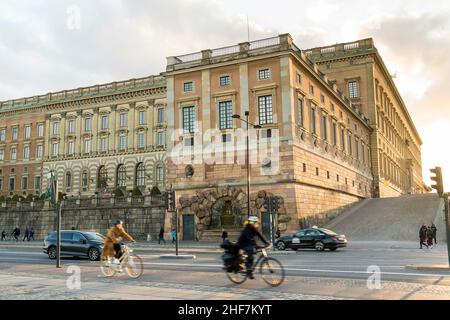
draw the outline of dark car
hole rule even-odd
[[[332,231],[327,229],[321,228],[311,228],[302,230],[290,235],[280,237],[276,240],[275,244],[278,250],[285,250],[289,248],[296,250],[306,248],[311,248],[320,251],[327,249],[334,251],[340,248],[347,246],[347,240],[345,235],[339,235]]]
[[[87,257],[92,261],[99,260],[104,246],[105,237],[99,233],[93,232],[72,230],[70,231],[61,231],[61,256],[83,257]],[[50,259],[56,259],[57,254],[56,247],[56,232],[52,232],[44,239],[43,248],[43,252],[48,255]]]

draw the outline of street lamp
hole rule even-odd
[[[249,152],[249,125],[250,125],[255,129],[259,129],[263,128],[259,125],[256,125],[249,122],[249,111],[245,111],[246,120],[242,119],[240,115],[236,114],[231,117],[234,119],[240,120],[246,123],[246,158],[247,180],[247,199],[248,217],[250,217],[250,173]]]

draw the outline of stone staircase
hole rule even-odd
[[[445,239],[445,227],[443,213],[443,201],[435,194],[427,194],[423,195],[409,195],[393,198],[368,199],[342,213],[336,218],[324,226],[340,234],[345,234],[350,240],[377,241],[417,241],[419,229],[422,224],[430,225],[434,222],[438,230],[437,236],[438,241]]]
[[[208,242],[221,243],[222,241],[222,234],[223,230],[221,229],[216,229],[214,230],[207,230],[203,231],[202,238],[199,242]],[[228,232],[228,239],[233,242],[236,242],[241,233],[242,229],[226,229],[224,230]]]

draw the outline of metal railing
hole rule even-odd
[[[263,39],[250,42],[250,50],[253,50],[267,47],[276,46],[280,45],[280,37],[278,36],[276,37],[274,37]]]
[[[233,45],[235,46],[230,46],[216,49],[212,50],[211,57],[216,57],[230,54],[234,54],[239,53],[240,49],[239,45]]]

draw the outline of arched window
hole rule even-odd
[[[72,176],[71,172],[66,172],[65,179],[66,192],[71,192],[72,184]]]
[[[146,169],[144,164],[143,163],[139,163],[136,167],[136,187],[145,187],[146,185]]]
[[[120,188],[122,187],[126,187],[126,179],[127,181],[126,169],[124,165],[122,164],[120,164],[117,168],[116,186]]]
[[[83,170],[82,172],[81,179],[82,187],[82,191],[85,192],[89,190],[89,175],[88,170]]]
[[[160,164],[159,163],[156,167],[155,172],[155,178],[156,186],[159,188],[164,187],[165,173],[165,169],[164,165]]]
[[[105,188],[107,187],[108,177],[108,172],[106,167],[105,166],[101,166],[99,169],[98,174],[98,188],[100,189]]]

